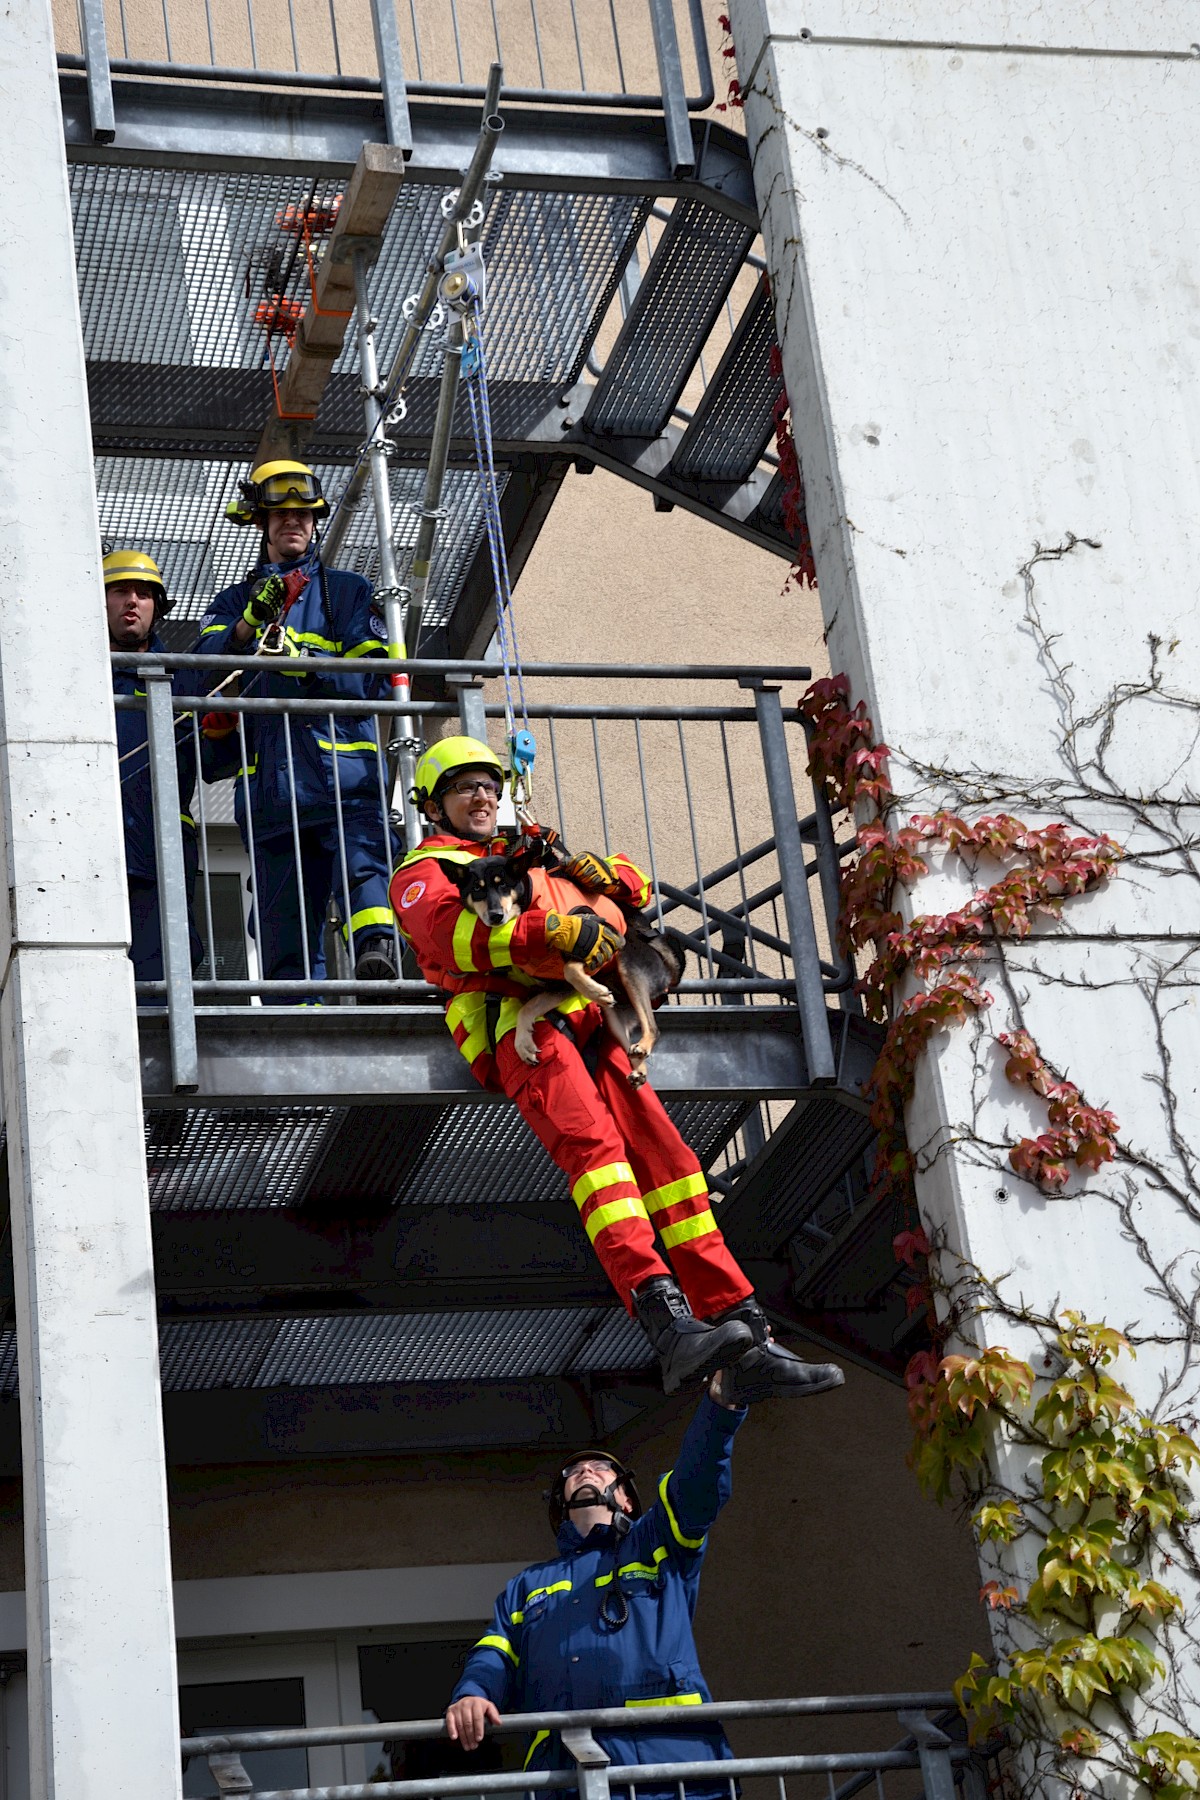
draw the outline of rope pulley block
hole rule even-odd
[[[446,254],[443,264],[444,273],[439,284],[439,296],[445,305],[460,313],[466,313],[477,307],[482,312],[486,304],[486,276],[481,244],[474,242]]]

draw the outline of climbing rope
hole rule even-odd
[[[462,376],[468,397],[483,513],[494,582],[498,636],[504,684],[506,732],[509,746],[513,797],[519,812],[527,812],[531,803],[531,775],[537,748],[530,727],[515,617],[493,450],[493,437],[481,300],[477,297],[463,318],[467,336],[462,359]],[[517,697],[514,705],[514,676]]]

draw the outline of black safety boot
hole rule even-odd
[[[394,981],[399,979],[391,939],[381,937],[370,940],[358,950],[354,970],[354,979],[361,981]]]
[[[778,1397],[802,1397],[827,1391],[844,1384],[844,1374],[840,1367],[831,1363],[808,1363],[774,1341],[766,1315],[755,1297],[751,1296],[717,1316],[715,1324],[742,1322],[752,1333],[752,1344],[736,1362],[727,1366],[722,1379],[721,1401],[733,1406],[746,1406],[761,1400]]]
[[[709,1377],[718,1369],[737,1361],[752,1345],[752,1329],[744,1320],[730,1317],[724,1322],[715,1324],[697,1320],[677,1283],[667,1275],[647,1280],[632,1296],[636,1315],[660,1360],[665,1393],[673,1393],[685,1382]]]

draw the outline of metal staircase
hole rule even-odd
[[[434,1007],[407,993],[400,1006],[330,1005],[317,1012],[197,1001],[197,1090],[176,1091],[168,1014],[141,1012],[142,1064],[169,1453],[177,1461],[217,1462],[581,1440],[614,1429],[659,1397],[648,1346],[609,1293],[558,1174],[514,1111],[475,1088]],[[382,142],[404,112],[412,146],[371,279],[384,367],[478,129],[475,109],[451,97],[398,98],[394,65],[373,84],[216,83],[197,71],[70,67],[61,76],[102,529],[157,556],[176,599],[171,646],[187,649],[211,593],[242,573],[246,544],[222,515],[273,406],[273,378],[256,312],[269,295],[301,306],[309,296],[306,260],[279,225],[289,207],[316,211],[343,191],[364,142]],[[753,251],[758,222],[744,140],[689,115],[665,71],[659,109],[574,110],[551,99],[507,107],[482,229],[489,270],[489,344],[504,531],[517,576],[567,469],[606,466],[641,486],[659,507],[682,506],[789,559],[777,471],[768,454],[777,395],[770,302]],[[776,1317],[894,1373],[912,1345],[890,1219],[869,1202],[864,1170],[872,1136],[862,1092],[880,1041],[847,994],[852,973],[825,960],[815,1003],[833,1045],[832,1079],[811,1079],[801,1026],[799,958],[777,904],[786,882],[775,834],[737,864],[759,860],[766,887],[741,905],[724,866],[656,884],[659,901],[707,952],[708,990],[667,1009],[653,1079],[710,1173],[723,1227]],[[465,417],[457,416],[424,658],[479,656],[493,634],[492,582]],[[393,522],[402,559],[428,442],[439,354],[431,332],[390,433]],[[363,440],[356,358],[350,341],[333,365],[305,452],[335,494]],[[839,848],[818,803],[800,796],[798,834],[818,918],[835,904]],[[364,507],[345,535],[338,563],[375,574],[375,535]],[[15,1393],[10,1271],[5,1268],[0,1395]],[[413,690],[431,712],[451,710],[443,670],[424,671]],[[16,1407],[0,1407],[0,1471],[17,1460]],[[275,342],[275,380],[286,372],[288,347]],[[741,992],[717,991],[731,972],[745,976]],[[756,936],[773,982],[745,945]]]

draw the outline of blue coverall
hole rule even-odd
[[[392,943],[392,916],[387,891],[397,839],[383,819],[380,755],[372,716],[333,715],[333,736],[329,714],[292,714],[288,726],[282,714],[244,713],[246,766],[235,734],[224,753],[205,754],[203,773],[208,781],[235,776],[235,813],[244,842],[252,851],[263,979],[320,979],[324,976],[323,921],[330,895],[335,893],[345,914],[348,888],[349,921],[356,959],[371,940]],[[354,572],[321,569],[312,557],[313,574],[283,620],[289,641],[305,656],[354,658],[386,655],[386,629],[372,611],[370,584]],[[283,656],[242,681],[246,695],[368,700],[386,695],[384,677],[342,671],[323,676],[297,676]],[[203,620],[195,649],[207,654],[235,653],[232,633],[246,606],[258,569],[247,580],[218,593]],[[294,775],[303,899],[297,881],[291,784]],[[339,797],[347,870],[344,885],[337,825]],[[301,906],[307,931],[310,968],[304,966]],[[250,815],[247,821],[245,775],[249,777]]]
[[[164,970],[146,711],[142,708],[117,710],[116,719],[120,788],[128,891],[131,919],[131,956],[136,980],[162,980]],[[182,838],[193,968],[202,957],[202,945],[194,924],[193,909],[198,865],[197,833],[190,809],[196,781],[195,736],[191,714],[176,714],[175,740]],[[203,672],[176,669],[170,680],[174,694],[185,695],[204,692],[208,682]],[[113,694],[144,696],[145,691],[133,669],[113,668]],[[156,632],[147,645],[147,655],[164,652],[166,647]]]
[[[568,1518],[558,1533],[559,1555],[516,1576],[497,1600],[491,1626],[470,1653],[452,1699],[475,1695],[490,1699],[502,1713],[666,1704],[681,1708],[679,1730],[595,1733],[614,1765],[724,1760],[733,1754],[720,1726],[687,1729],[687,1707],[711,1699],[700,1669],[692,1629],[707,1531],[731,1492],[731,1442],[747,1411],[717,1407],[706,1394],[686,1433],[674,1468],[661,1478],[654,1503],[619,1542],[611,1526],[596,1526],[584,1539]],[[575,1767],[556,1735],[539,1732],[531,1743],[525,1767],[539,1770]],[[619,1630],[605,1623],[600,1608],[614,1580],[625,1595],[629,1619]],[[690,1782],[690,1795],[727,1794],[727,1784]],[[674,1795],[674,1789],[637,1789],[640,1800]]]

